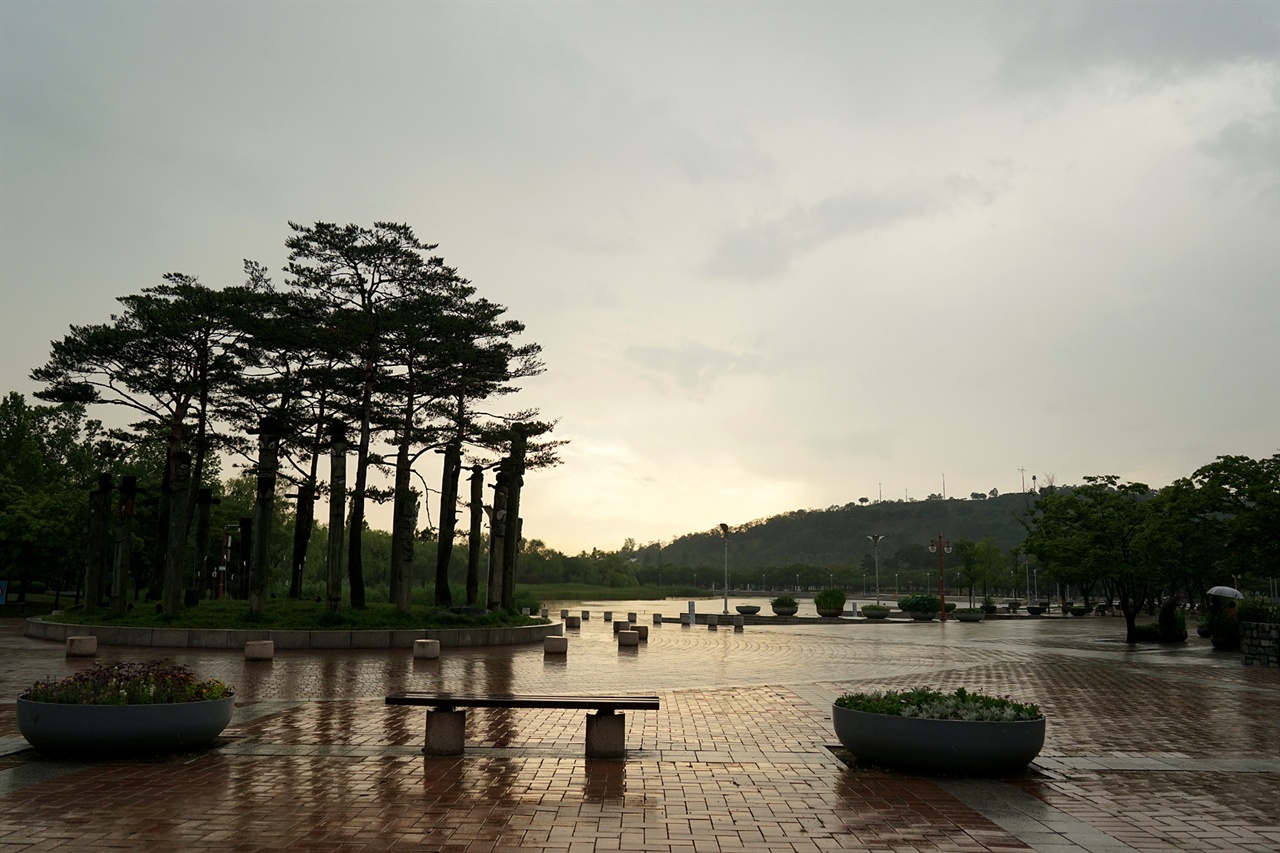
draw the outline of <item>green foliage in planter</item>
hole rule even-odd
[[[954,602],[949,602],[945,605],[945,609],[947,613],[951,613],[957,610],[957,604]]]
[[[186,667],[155,659],[148,663],[97,664],[92,668],[56,682],[39,681],[19,696],[30,701],[65,704],[112,705],[137,705],[194,702],[223,699],[234,695],[234,689],[216,679],[200,682]]]
[[[916,688],[909,691],[895,691],[846,694],[835,701],[836,706],[869,713],[944,720],[994,721],[1017,721],[1042,719],[1043,715],[1037,705],[1020,703],[1006,697],[994,697],[979,693],[970,693],[964,688],[957,689],[954,694],[946,694],[926,688]]]
[[[1249,594],[1237,607],[1239,621],[1244,622],[1276,624],[1280,622],[1280,607],[1273,605],[1266,598]]]
[[[843,609],[846,599],[845,593],[839,589],[831,588],[822,590],[815,594],[814,599],[815,607],[821,609],[834,609],[838,608]]]
[[[957,608],[954,612],[958,614],[970,614],[985,613],[985,611],[980,608]]]
[[[865,612],[869,610],[876,611],[889,611],[891,608],[885,605],[873,604],[869,604],[861,606],[861,610]]]
[[[923,594],[915,594],[906,596],[899,600],[898,605],[902,611],[910,613],[936,613],[940,611],[941,605],[940,599],[936,596]]]
[[[798,607],[798,603],[795,598],[787,595],[784,595],[771,599],[770,604],[774,607]]]

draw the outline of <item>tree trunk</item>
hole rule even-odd
[[[189,588],[198,591],[208,587],[208,578],[212,574],[210,570],[209,545],[212,505],[217,502],[212,496],[212,490],[207,488],[197,489],[196,538],[196,555],[194,576]]]
[[[133,525],[137,487],[137,476],[127,475],[122,478],[115,534],[111,607],[112,612],[122,616],[127,610],[127,596],[131,554]]]
[[[389,594],[391,602],[399,612],[410,613],[412,609],[412,569],[414,554],[414,535],[417,517],[417,500],[411,485],[412,465],[410,454],[412,415],[414,404],[411,396],[406,403],[405,418],[397,451],[395,474]]]
[[[451,559],[456,525],[456,508],[461,467],[461,445],[459,440],[455,439],[448,443],[445,449],[441,482],[440,517],[435,579],[435,604],[439,607],[450,607],[453,603],[449,584],[448,571]]]
[[[496,477],[494,501],[490,516],[490,555],[487,578],[486,609],[496,610],[502,602],[503,559],[506,527],[507,477],[504,466],[500,465]]]
[[[327,611],[336,613],[340,608],[343,565],[346,481],[346,454],[347,446],[343,426],[335,424],[332,431],[330,454],[330,484],[328,542],[326,569],[326,579]]]
[[[293,600],[301,600],[303,575],[309,544],[314,525],[315,505],[317,497],[314,454],[311,475],[303,483],[299,484],[296,498],[297,506],[291,556],[291,570],[289,598]]]
[[[515,605],[514,592],[515,570],[520,541],[520,497],[523,480],[527,439],[521,425],[517,424],[513,429],[512,448],[508,458],[510,463],[508,490],[506,505],[506,525],[503,558],[502,604],[505,609],[514,610]]]
[[[259,450],[257,470],[257,493],[255,503],[254,526],[250,568],[249,597],[249,611],[251,616],[261,616],[265,614],[266,588],[268,583],[270,551],[270,536],[278,458],[279,426],[273,417],[262,418],[259,424]]]
[[[162,587],[162,612],[169,616],[177,616],[182,610],[183,562],[186,541],[188,504],[190,499],[191,455],[184,451],[180,451],[173,455],[173,473],[169,495],[169,526]]]
[[[470,523],[468,550],[468,567],[466,585],[466,605],[474,608],[478,599],[478,579],[482,554],[482,545],[481,541],[483,514],[483,467],[478,464],[472,466],[471,478]]]
[[[372,378],[367,378],[365,384],[361,408],[362,414],[356,463],[355,482],[351,498],[350,528],[348,538],[348,577],[350,588],[350,604],[353,609],[365,608],[365,593],[362,554],[362,534],[364,522],[364,507],[367,482],[368,455],[371,436],[370,417]]]
[[[89,548],[86,565],[85,594],[85,614],[94,614],[98,611],[103,595],[105,567],[110,537],[110,513],[112,485],[111,474],[103,473],[98,476],[98,488],[90,493]]]

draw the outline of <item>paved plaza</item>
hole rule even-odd
[[[679,603],[629,604],[652,629],[640,648],[619,648],[599,605],[570,639],[567,657],[546,657],[538,646],[443,650],[440,660],[413,660],[410,650],[278,652],[273,662],[249,663],[236,651],[100,647],[98,661],[170,659],[237,687],[236,717],[215,748],[165,759],[87,763],[47,760],[28,748],[16,730],[14,697],[36,679],[70,674],[90,662],[65,659],[63,645],[24,638],[17,619],[0,623],[0,853],[15,851],[466,851],[654,851],[660,853],[800,851],[1240,851],[1270,853],[1280,850],[1280,670],[1242,667],[1238,654],[1217,653],[1199,637],[1177,647],[1125,646],[1122,620],[1109,617],[992,620],[983,622],[752,626],[743,631],[650,623],[653,610],[675,617]],[[1038,703],[1048,716],[1047,744],[1038,760],[1018,777],[992,779],[926,778],[841,762],[830,721],[830,702],[844,691],[922,686],[950,690],[960,686]],[[424,710],[383,705],[385,694],[402,690],[579,694],[656,693],[662,710],[627,713],[627,760],[584,760],[584,712],[476,709],[468,713],[466,755],[454,759],[422,756]]]

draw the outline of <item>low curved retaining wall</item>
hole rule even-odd
[[[47,622],[38,617],[26,620],[25,636],[64,643],[68,636],[95,636],[100,645],[181,648],[242,649],[247,641],[273,640],[275,649],[371,649],[412,648],[416,639],[436,639],[442,647],[455,647],[529,644],[542,642],[545,637],[563,635],[563,623],[501,628],[387,630],[283,630],[279,631],[261,630],[160,628],[84,625]]]

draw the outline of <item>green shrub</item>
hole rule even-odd
[[[1248,595],[1238,606],[1238,619],[1242,622],[1265,623],[1275,624],[1280,622],[1280,609],[1262,596]]]
[[[798,602],[793,596],[783,595],[775,598],[771,599],[770,604],[774,607],[798,607]]]
[[[843,609],[846,601],[846,594],[840,589],[831,588],[822,590],[815,594],[814,599],[815,607],[821,609]]]
[[[1014,721],[1042,719],[1043,715],[1037,705],[1016,702],[1007,697],[995,697],[977,693],[970,693],[964,688],[957,689],[954,694],[946,694],[926,688],[917,688],[909,691],[896,691],[846,694],[834,702],[839,707],[870,713],[944,720]]]
[[[869,610],[886,611],[892,609],[885,605],[873,604],[862,605],[861,610],[865,611]]]
[[[1136,641],[1145,642],[1158,642],[1161,637],[1161,632],[1158,623],[1147,623],[1134,625],[1134,637]]]
[[[898,603],[901,610],[910,613],[936,613],[940,611],[941,603],[937,596],[922,594],[916,594],[903,597]]]

